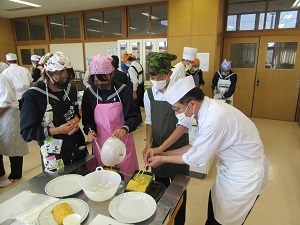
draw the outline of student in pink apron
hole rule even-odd
[[[113,77],[113,73],[114,69],[111,63],[113,59],[109,56],[101,55],[96,55],[92,57],[89,70],[90,74],[90,79],[89,81],[91,85],[84,93],[82,102],[83,124],[85,133],[88,134],[88,140],[93,142],[93,154],[96,156],[98,164],[102,166],[101,156],[95,143],[96,140],[101,148],[103,144],[109,137],[115,136],[121,139],[126,146],[126,157],[121,163],[117,165],[120,169],[122,173],[130,175],[139,168],[133,136],[131,132],[137,128],[139,124],[139,117],[138,110],[134,103],[131,89],[125,85],[114,80]]]

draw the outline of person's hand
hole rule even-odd
[[[213,92],[215,95],[217,92],[216,88]]]
[[[68,135],[71,135],[75,133],[79,128],[79,119],[80,118],[76,117],[67,122],[68,126],[68,128],[67,128],[69,131]]]
[[[133,100],[137,100],[138,98],[136,91],[133,91]]]
[[[91,130],[88,134],[87,138],[88,140],[88,142],[92,142],[93,140],[97,140],[97,133],[95,131]]]
[[[148,166],[155,168],[163,164],[164,164],[164,157],[166,156],[162,156],[158,155],[159,156],[156,156],[149,158],[147,162],[148,164]]]
[[[126,136],[127,131],[123,128],[119,129],[116,129],[111,136],[113,137],[122,138],[125,134]]]
[[[147,146],[146,146],[142,153],[143,154],[143,158],[144,162],[148,162],[148,159],[157,155],[163,154],[162,153],[162,151],[158,148],[160,147],[152,148],[147,148]]]

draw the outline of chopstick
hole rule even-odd
[[[98,140],[94,140],[95,143],[97,147],[99,152],[101,152],[101,149],[97,141]],[[89,130],[91,132],[93,132],[90,127]]]
[[[141,177],[146,170],[147,170],[148,166],[148,165],[146,162],[143,166],[143,169],[138,171],[138,173],[135,175],[134,180],[137,180],[139,174]],[[141,172],[142,170],[142,173],[139,172]]]

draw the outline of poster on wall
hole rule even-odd
[[[118,46],[107,46],[107,55],[111,56],[112,55],[118,55]]]
[[[209,53],[197,53],[197,56],[196,56],[200,61],[200,69],[203,71],[208,72],[209,70]]]

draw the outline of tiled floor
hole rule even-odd
[[[257,126],[264,144],[266,155],[270,163],[270,169],[269,180],[265,191],[256,204],[246,222],[245,225],[300,225],[300,132],[300,128],[297,123],[278,121],[259,119],[252,119]],[[189,184],[188,189],[187,225],[196,225],[204,224],[206,219],[207,199],[209,190],[214,180],[216,173],[215,162],[208,175],[203,179],[198,179],[192,178]],[[0,189],[0,194],[6,191],[24,181],[41,172],[39,151],[36,142],[29,143],[30,154],[24,157],[24,175],[22,180],[7,188]],[[145,144],[144,140],[145,136],[145,126],[142,126],[133,133],[135,138],[140,164],[142,165],[141,153]],[[8,158],[5,156],[5,165],[9,173],[9,165]]]

